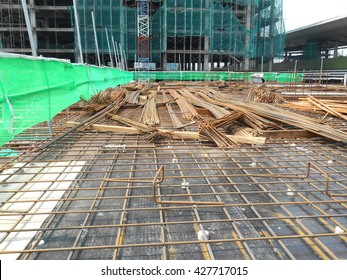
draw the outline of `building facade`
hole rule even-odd
[[[151,69],[204,71],[211,70],[240,70],[245,71],[254,69],[261,63],[272,62],[274,58],[283,56],[284,38],[284,28],[282,12],[282,0],[148,0],[148,14],[139,13],[138,0],[76,0],[78,21],[76,21],[72,0],[27,0],[36,47],[39,55],[69,59],[75,62],[82,60],[78,52],[80,44],[84,63],[97,64],[97,49],[101,64],[109,65],[116,52],[120,61],[120,53],[126,59],[129,69],[140,66],[136,63],[141,55],[140,45],[144,38],[138,35],[144,16],[148,17],[148,59]],[[4,51],[29,54],[31,53],[22,7],[20,0],[0,0],[0,48]],[[77,30],[81,35],[78,41]],[[92,13],[95,19],[93,26]]]

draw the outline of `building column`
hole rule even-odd
[[[32,32],[35,45],[37,51],[38,47],[37,32],[37,30],[36,32],[37,24],[36,18],[35,1],[33,0],[29,0],[29,11],[30,19],[32,27]]]
[[[203,65],[203,70],[205,71],[209,71],[209,37],[205,36],[207,37],[204,37],[204,52],[205,50]]]
[[[162,64],[163,62],[162,67],[163,71],[167,71],[167,54],[165,51],[162,55]]]
[[[334,53],[334,58],[337,58],[338,56],[338,46],[337,42],[335,42]]]
[[[249,55],[250,43],[251,37],[250,39],[250,35],[247,31],[246,38],[246,48],[244,54],[245,54],[244,61],[244,71],[249,71],[250,67],[250,60]],[[246,9],[246,30],[250,30],[251,28],[251,5],[252,4],[248,3]]]
[[[209,63],[210,45],[210,38],[209,36],[205,36],[204,39],[204,48],[203,67],[203,71],[209,71]],[[205,9],[209,10],[210,12],[205,14],[205,21],[206,23],[209,22],[211,26],[212,22],[212,10],[211,12],[212,7],[210,7],[210,1],[205,1]],[[212,29],[210,25],[210,30]],[[211,37],[211,34],[210,35]]]

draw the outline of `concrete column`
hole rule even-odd
[[[268,67],[269,67],[268,70],[270,72],[272,72],[273,68],[274,49],[274,43],[273,39],[274,33],[274,26],[275,22],[271,22],[270,25],[270,53]],[[271,2],[270,18],[273,19],[274,17],[275,5],[275,1],[273,0]]]
[[[204,51],[208,53],[205,53],[204,55],[203,70],[205,71],[209,71],[209,48],[210,50],[209,45],[209,37],[204,37]]]
[[[32,31],[34,42],[37,50],[38,47],[37,34],[36,28],[37,28],[36,14],[35,5],[35,1],[33,0],[29,0],[29,11],[30,19],[32,27]]]
[[[165,51],[162,55],[162,63],[163,63],[162,67],[164,71],[167,71],[167,54]]]
[[[27,4],[26,0],[21,0],[22,8],[24,14],[27,31],[29,38],[32,54],[35,58],[37,55],[37,38],[36,34],[34,39],[33,29],[33,26],[31,20],[32,15],[31,14],[30,9]],[[36,25],[36,17],[34,13],[35,19],[35,27]]]
[[[199,54],[198,59],[198,71],[202,71],[202,63],[201,54]],[[202,43],[202,39],[200,36],[199,41],[198,50],[200,51],[202,50],[202,46],[201,41]]]
[[[210,44],[210,40],[209,36],[205,36],[204,39],[204,50],[205,52],[203,60],[203,70],[205,71],[209,71],[209,62]],[[208,21],[211,25],[212,23],[211,16],[212,18],[211,12],[210,1],[205,1],[205,8],[210,10],[210,13],[206,13],[205,18],[205,22],[207,23]]]
[[[338,44],[339,43],[335,42],[334,53],[334,58],[337,58],[338,56]]]
[[[246,48],[245,53],[246,55],[244,59],[244,70],[247,71],[250,69],[250,61],[248,52],[250,48],[250,41],[251,39],[249,33],[247,33],[246,36]],[[251,4],[249,3],[247,4],[246,13],[246,29],[249,30],[251,29]]]

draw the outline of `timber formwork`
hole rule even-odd
[[[151,144],[140,135],[127,135],[89,130],[76,130],[44,149],[39,149],[42,140],[48,137],[46,127],[37,127],[24,133],[8,146],[14,148],[26,143],[40,142],[33,147],[23,145],[21,154],[0,174],[1,220],[0,259],[106,259],[129,260],[150,259],[154,260],[213,259],[219,260],[236,259],[347,259],[346,233],[347,221],[347,146],[319,137],[297,138],[291,132],[284,138],[269,137],[265,145],[244,145],[240,148],[228,147],[216,147],[213,143],[194,140],[164,140]],[[56,116],[55,131],[59,134],[67,130],[61,126],[68,120],[81,120],[86,117],[75,107]],[[172,123],[164,107],[158,107],[161,125],[166,128],[172,128]],[[125,116],[137,116],[141,113],[133,106],[125,106],[118,114]],[[209,231],[207,236],[198,237],[200,231]],[[335,120],[334,125],[344,126],[344,122]],[[106,124],[112,121],[105,119],[101,123]],[[195,131],[197,127],[192,126],[189,130]]]

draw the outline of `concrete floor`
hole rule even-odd
[[[3,203],[0,210],[1,259],[103,259],[136,260],[149,259],[192,260],[209,259],[223,260],[254,259],[347,259],[347,202],[346,197],[347,183],[347,146],[318,137],[291,139],[268,139],[267,144],[259,146],[244,145],[239,148],[219,148],[209,142],[178,140],[165,140],[151,144],[140,136],[86,130],[71,133],[44,151],[38,150],[20,158],[17,164],[0,175],[0,198]],[[224,205],[209,205],[157,204],[152,198],[152,180],[160,166],[164,166],[164,181],[157,186],[157,195],[164,201],[203,202],[224,202]],[[307,162],[312,162],[328,174],[330,196],[325,193],[325,176],[313,166],[307,178]],[[171,128],[169,118],[161,112],[160,117],[164,128]],[[199,231],[208,230],[209,238],[198,239]],[[56,124],[65,122],[67,116],[62,114],[56,118]],[[119,114],[128,115],[132,108],[122,110]],[[262,174],[282,174],[278,176],[261,177]],[[76,113],[75,119],[84,117]],[[107,179],[118,179],[117,183]]]

